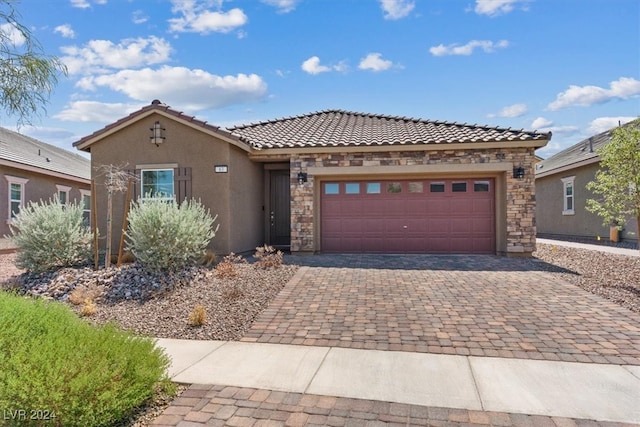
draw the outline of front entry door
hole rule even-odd
[[[279,246],[290,246],[290,174],[288,170],[274,170],[270,172],[270,209],[269,216],[270,238],[270,245]]]

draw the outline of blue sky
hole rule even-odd
[[[174,108],[222,127],[330,109],[336,109],[554,132],[551,143],[537,153],[545,156],[640,115],[640,3],[636,0],[37,0],[24,0],[16,5],[22,23],[30,27],[48,54],[60,57],[69,69],[68,76],[62,78],[41,118],[19,132],[68,149],[75,141],[158,99]],[[0,126],[15,128],[15,119],[1,117]]]

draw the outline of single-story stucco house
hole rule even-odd
[[[90,152],[93,170],[104,164],[124,165],[137,176],[135,198],[151,191],[181,200],[187,197],[199,199],[217,216],[220,228],[211,245],[212,250],[221,254],[248,251],[264,243],[287,248],[294,252],[473,253],[528,255],[535,250],[534,150],[547,144],[552,134],[500,128],[334,110],[328,110],[223,129],[184,114],[156,100],[149,105],[73,143],[78,149]],[[105,230],[106,192],[98,180],[96,184],[99,228]],[[123,202],[114,203],[114,225],[122,222]]]
[[[83,156],[7,129],[0,127],[0,239],[10,234],[10,224],[17,213],[30,202],[48,201],[57,193],[62,203],[74,202],[82,202],[85,208],[85,215],[88,221],[90,217],[91,175],[90,160]]]
[[[544,238],[575,239],[610,239],[610,227],[603,225],[603,218],[585,209],[587,200],[595,196],[585,186],[595,179],[596,172],[600,169],[600,158],[596,150],[611,142],[612,129],[585,139],[537,164],[535,172],[537,208],[536,213],[538,224],[538,236]],[[637,242],[638,238],[637,221],[633,218],[629,218],[620,236],[624,240]]]

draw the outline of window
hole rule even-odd
[[[434,193],[438,193],[445,192],[445,186],[444,182],[431,182],[430,185],[430,192]]]
[[[574,185],[575,175],[570,177],[562,178],[563,188],[563,215],[575,215],[574,204],[575,193],[574,190]]]
[[[409,182],[408,185],[408,192],[411,193],[423,193],[423,182]]]
[[[360,192],[360,184],[358,183],[346,183],[345,186],[345,193],[348,194],[359,194]]]
[[[487,181],[475,181],[474,184],[474,192],[488,192],[489,190],[489,182]]]
[[[25,185],[28,181],[28,179],[21,178],[5,175],[5,178],[8,182],[8,212],[7,221],[10,222],[20,211],[24,204]]]
[[[366,186],[366,193],[369,194],[380,194],[381,192],[381,184],[379,183],[367,183]]]
[[[455,182],[453,183],[452,184],[452,192],[466,192],[467,190],[467,183],[465,182]]]
[[[91,226],[91,192],[88,190],[80,189],[81,197],[81,201],[83,209],[83,224],[87,226]]]
[[[156,170],[141,170],[141,177],[142,197],[147,198],[151,197],[172,200],[174,199],[174,173],[173,169],[160,169]]]
[[[390,193],[399,193],[403,190],[402,189],[401,183],[397,182],[391,182],[387,184],[387,192]]]
[[[337,183],[326,183],[324,186],[325,190],[325,194],[330,195],[334,195],[339,194],[339,184]]]
[[[59,200],[61,205],[64,206],[68,204],[69,202],[69,193],[71,189],[71,187],[60,185],[56,185],[58,197]]]

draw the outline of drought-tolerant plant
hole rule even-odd
[[[207,250],[205,254],[200,258],[199,264],[203,266],[208,268],[212,267],[215,263],[217,259],[217,255],[213,251]]]
[[[56,268],[75,265],[89,261],[91,246],[91,233],[83,221],[83,207],[76,203],[61,204],[57,195],[46,202],[31,202],[18,213],[10,225],[11,237],[19,249],[16,259],[16,266],[35,272],[40,272]]]
[[[206,321],[206,310],[203,305],[197,304],[189,315],[189,324],[192,326],[202,326]]]
[[[102,291],[94,282],[89,284],[76,286],[68,295],[68,301],[74,305],[80,305],[85,304],[86,300],[95,301],[99,297]]]
[[[166,373],[170,360],[152,339],[137,337],[130,332],[121,330],[112,324],[97,327],[78,318],[68,307],[56,302],[26,298],[0,291],[0,406],[4,411],[4,422],[10,425],[97,426],[111,425],[126,417],[153,397],[158,387],[169,384]]]
[[[88,298],[84,300],[80,313],[83,316],[90,316],[94,315],[97,311],[97,305],[92,299]]]
[[[147,269],[154,271],[178,271],[190,265],[194,265],[203,255],[209,243],[217,231],[213,226],[217,216],[213,218],[200,202],[193,200],[184,201],[180,206],[177,202],[163,199],[148,198],[142,201],[133,203],[129,215],[129,225],[126,234],[129,240],[128,248],[133,254],[140,265]]]
[[[256,264],[255,262],[256,267],[267,269],[268,268],[276,268],[281,266],[283,262],[283,253],[279,250],[277,250],[273,247],[265,244],[264,246],[256,247],[256,251],[253,256],[257,259]]]
[[[220,278],[231,278],[237,276],[238,272],[236,266],[238,264],[248,263],[241,255],[237,255],[232,252],[229,255],[225,256],[221,262],[215,268],[216,272],[216,276]]]

